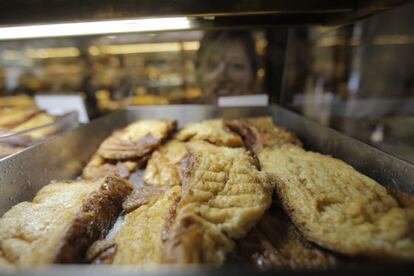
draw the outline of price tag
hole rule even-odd
[[[61,115],[65,113],[73,111],[77,111],[78,113],[79,122],[84,123],[89,122],[89,118],[86,109],[84,101],[82,97],[78,95],[35,95],[35,102],[37,106],[41,109],[46,110],[49,114],[54,115]]]
[[[247,95],[233,96],[219,97],[218,100],[218,106],[226,107],[233,106],[267,106],[269,101],[268,96],[267,94],[259,94],[255,95]]]

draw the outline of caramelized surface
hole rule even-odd
[[[155,193],[150,196],[142,200],[135,196],[134,199],[138,201],[134,209],[127,213],[119,227],[113,235],[105,240],[96,242],[91,248],[88,254],[90,259],[95,263],[101,263],[117,265],[130,265],[137,266],[157,264],[161,264],[161,253],[162,233],[164,228],[165,220],[180,191],[180,187],[176,186],[162,193]],[[106,249],[99,252],[98,248]]]
[[[254,225],[260,218],[271,203],[272,188],[266,176],[256,169],[253,159],[244,148],[217,147],[206,142],[197,141],[186,144],[190,153],[188,158],[183,160],[181,165],[182,185],[181,199],[177,206],[175,218],[169,229],[167,239],[163,246],[163,258],[164,262],[180,264],[197,263],[220,264],[224,261],[226,253],[233,249],[234,244],[233,240],[243,237]]]
[[[110,137],[103,141],[98,150],[98,154],[104,158],[109,159],[124,159],[141,158],[150,153],[160,145],[176,128],[176,122],[167,120],[138,120],[125,128],[114,132]]]
[[[171,140],[162,146],[154,152],[149,160],[146,168],[144,174],[144,179],[145,183],[152,185],[166,185],[168,186],[181,185],[181,180],[179,175],[178,166],[181,159],[188,153],[185,147],[184,143],[176,140]]]
[[[116,174],[124,178],[128,178],[128,177],[134,170],[138,168],[138,162],[130,161],[115,161],[110,162],[106,160],[97,154],[95,154],[84,168],[83,170],[82,177],[85,179],[97,179],[105,176],[112,175]]]
[[[55,182],[43,187],[31,202],[23,202],[13,207],[0,219],[0,257],[0,263],[6,263],[11,266],[23,267],[49,264],[54,263],[74,263],[81,262],[90,244],[95,240],[106,234],[106,232],[111,226],[121,209],[121,205],[123,200],[131,190],[131,185],[119,177],[110,177],[94,182],[75,181]]]
[[[246,237],[237,242],[235,253],[238,258],[242,261],[250,263],[262,269],[277,268],[306,269],[326,268],[335,266],[338,261],[335,256],[330,253],[323,251],[307,241],[301,236],[282,210],[276,209],[277,210],[267,211],[262,218],[252,230],[248,233]]]
[[[224,121],[221,119],[212,119],[197,123],[190,124],[186,126],[176,134],[175,138],[180,141],[201,140],[207,141],[215,145],[220,146],[236,147],[240,147],[244,146],[243,142],[240,136],[232,132],[224,125]]]
[[[407,209],[400,208],[395,199],[387,193],[386,189],[370,178],[361,174],[349,165],[332,157],[304,150],[296,146],[286,145],[281,147],[262,151],[259,155],[263,170],[271,174],[275,178],[279,198],[294,222],[299,228],[306,238],[326,248],[349,255],[410,258],[414,258],[414,237],[412,233],[412,212]]]

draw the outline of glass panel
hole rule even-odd
[[[355,23],[351,25],[338,28],[309,27],[305,28],[294,28],[290,29],[283,92],[279,99],[282,104],[298,111],[324,124],[329,125],[343,132],[410,161],[414,163],[414,23],[414,5],[409,5]]]
[[[129,105],[193,103],[217,103],[218,97],[263,93],[262,82],[264,75],[263,60],[266,43],[264,31],[195,31],[127,34],[122,35],[36,39],[6,42],[0,42],[1,60],[0,58],[1,95],[27,94],[32,96],[38,94],[65,94],[82,93],[85,98],[91,117]]]

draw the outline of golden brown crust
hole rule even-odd
[[[89,263],[98,264],[110,264],[112,263],[116,253],[117,249],[117,247],[115,243],[111,241],[105,240],[101,240],[94,242],[87,252],[86,259]]]
[[[9,109],[5,109],[1,111],[0,112],[0,129],[9,129],[14,127],[28,120],[38,114],[44,112],[36,108],[32,108],[28,109],[24,108],[20,109],[15,108],[11,108]]]
[[[276,146],[280,146],[287,143],[293,144],[298,146],[302,146],[301,142],[294,133],[290,132],[283,128],[275,126],[271,117],[258,117],[256,118],[239,119],[231,120],[226,120],[225,125],[243,137],[244,143],[245,141],[247,147],[255,153],[257,154],[260,150],[264,148]]]
[[[321,250],[303,239],[294,226],[282,210],[278,209],[277,210],[267,211],[255,227],[248,233],[246,237],[237,242],[235,253],[237,258],[241,260],[252,264],[262,269],[277,268],[304,269],[328,268],[336,265],[338,261],[336,257],[329,253]]]
[[[144,174],[143,178],[145,183],[151,185],[164,185],[168,186],[181,185],[181,180],[179,176],[178,167],[180,160],[187,154],[187,150],[182,142],[175,140],[171,140],[162,146],[154,152],[149,160],[146,168]]]
[[[101,263],[117,265],[129,265],[136,266],[156,264],[161,264],[161,238],[166,218],[171,206],[173,205],[179,195],[181,188],[177,186],[169,188],[162,194],[153,194],[153,197],[147,199],[144,204],[136,204],[137,208],[127,213],[119,227],[112,236],[103,241],[98,241],[92,245],[88,252],[89,260],[96,264]]]
[[[206,120],[202,122],[190,124],[186,126],[182,129],[176,134],[175,138],[180,141],[201,140],[206,141],[218,146],[239,147],[243,147],[244,145],[242,140],[240,136],[235,133],[231,131],[224,125],[224,121],[221,119],[214,119],[210,120]]]
[[[36,128],[50,124],[52,124],[56,119],[57,118],[46,113],[42,112],[42,113],[37,114],[26,121],[18,125],[11,130],[17,132]],[[31,138],[35,139],[39,139],[44,138],[53,134],[58,130],[54,127],[50,126],[51,127],[42,128],[28,132],[26,135]]]
[[[166,187],[160,186],[155,186],[144,185],[136,187],[135,187],[131,193],[124,202],[123,205],[123,209],[125,213],[129,213],[142,206],[148,204],[150,200],[155,200],[160,196],[164,194],[167,189]]]
[[[263,170],[269,173],[275,178],[278,195],[282,204],[292,220],[306,238],[326,248],[351,256],[405,258],[414,258],[414,241],[410,224],[412,225],[412,211],[400,208],[395,200],[387,193],[386,189],[373,180],[361,174],[344,162],[329,156],[307,151],[292,145],[285,145],[281,147],[262,151],[259,155]]]
[[[87,249],[93,241],[104,236],[115,220],[121,209],[122,202],[131,190],[131,184],[119,177],[108,177],[95,182],[84,182],[80,181],[66,182],[54,182],[42,188],[31,202],[24,202],[15,206],[0,219],[0,252],[8,262],[17,267],[23,267],[45,265],[55,263],[77,263],[82,262]]]
[[[139,162],[131,161],[118,161],[106,160],[97,154],[94,154],[88,164],[84,168],[82,174],[83,179],[91,180],[98,179],[105,176],[112,175],[118,175],[124,178],[128,178],[131,173],[136,170],[139,166]]]
[[[171,226],[163,247],[163,261],[167,263],[183,264],[190,263],[197,263],[220,264],[224,261],[226,253],[230,251],[234,245],[233,239],[242,238],[260,218],[271,202],[272,189],[267,177],[256,169],[253,158],[244,148],[236,148],[218,147],[203,141],[194,141],[187,144],[190,155],[182,160],[181,169],[182,188],[181,199],[177,206],[175,219]]]
[[[403,208],[410,208],[410,209],[414,208],[414,195],[412,194],[403,192],[396,189],[391,188],[387,188],[388,193],[395,198],[399,205]]]
[[[164,120],[139,120],[129,125],[123,129],[115,131],[112,135],[102,142],[98,150],[99,155],[106,159],[115,159],[120,160],[141,158],[149,154],[161,144],[176,128],[176,121]]]

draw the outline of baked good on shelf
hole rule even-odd
[[[104,237],[113,224],[122,208],[122,203],[124,199],[130,192],[132,188],[131,184],[122,178],[113,176],[104,178],[93,182],[85,181],[55,181],[43,187],[37,194],[31,202],[22,202],[11,208],[0,220],[0,265],[4,262],[5,266],[20,267],[27,267],[59,263],[83,263],[87,248],[96,240]]]
[[[151,153],[155,149],[161,145],[176,128],[176,121],[166,120],[139,120],[122,129],[115,131],[112,135],[102,142],[98,150],[99,155],[106,159],[115,159],[119,160],[130,159],[135,159],[142,158]]]
[[[38,114],[42,112],[42,111],[36,108],[7,108],[3,109],[0,109],[0,129],[9,129],[14,127],[28,120]]]
[[[38,114],[37,114],[31,118],[24,122],[11,129],[12,131],[17,132],[28,130],[54,123],[56,121],[56,117],[43,112]],[[45,127],[47,128],[43,128],[31,131],[25,134],[31,138],[35,139],[39,139],[44,138],[51,135],[55,133],[56,131],[55,127]]]

